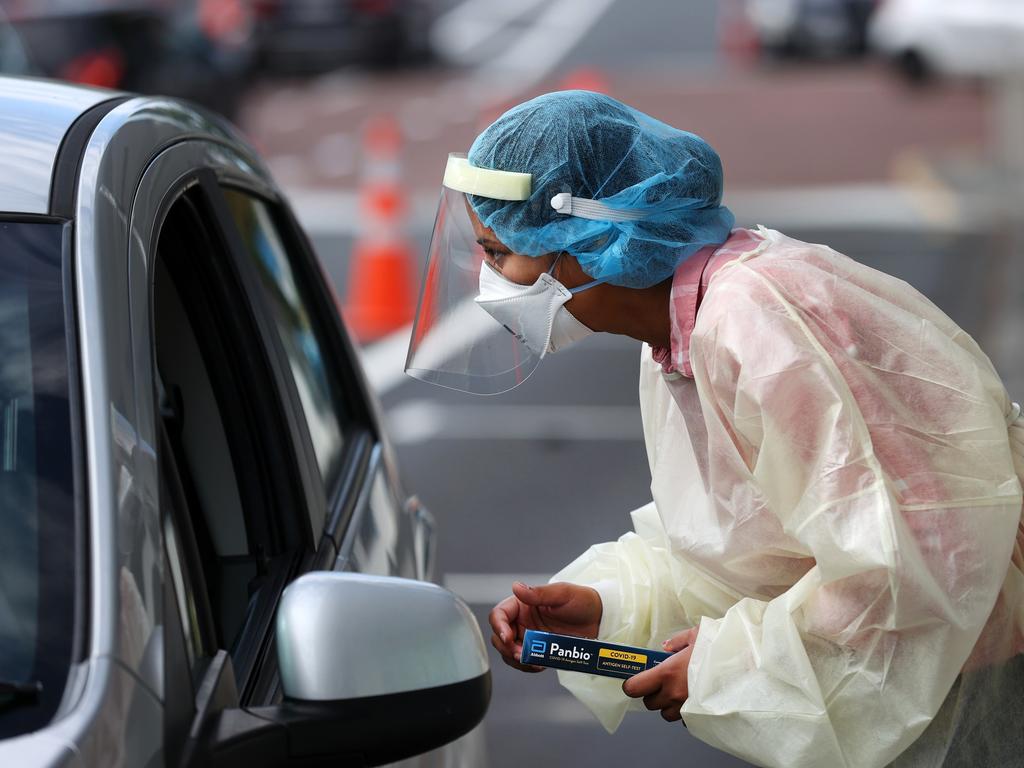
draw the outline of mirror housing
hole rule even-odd
[[[443,746],[473,729],[483,718],[489,705],[491,684],[487,652],[477,623],[469,609],[458,597],[437,585],[413,580],[335,572],[313,572],[300,577],[285,590],[277,613],[276,642],[284,701],[276,707],[224,708],[211,717],[194,765],[288,765],[375,766],[393,762]]]
[[[304,575],[285,590],[277,614],[276,640],[281,681],[286,698],[298,701],[336,701],[398,694],[437,688],[480,678],[489,672],[486,649],[476,621],[467,606],[452,593],[431,583],[405,579],[336,572],[320,572]]]

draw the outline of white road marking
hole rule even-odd
[[[459,304],[446,312],[432,327],[432,331],[421,343],[417,350],[416,361],[419,367],[434,371],[449,362],[454,353],[469,349],[487,337],[506,332],[470,298],[465,298]]]
[[[616,0],[548,0],[544,11],[535,16],[532,25],[508,44],[501,47],[497,55],[483,61],[472,76],[472,81],[478,88],[480,106],[499,105],[515,100],[518,94],[532,87],[553,71],[600,19]]]
[[[516,96],[542,80],[562,61],[616,0],[467,0],[435,22],[433,29],[441,47],[455,58],[462,58],[541,5],[545,6],[542,12],[534,14],[531,24],[525,29],[496,42],[497,55],[483,59],[480,65],[468,76],[457,81],[454,90],[451,84],[443,85],[435,99],[437,108],[424,110],[408,104],[398,115],[408,139],[415,141],[429,141],[440,135],[445,123],[478,119],[480,112],[514,101]],[[269,123],[278,133],[287,133],[302,127],[302,110],[291,108],[296,97],[287,91],[269,97],[263,107]],[[325,75],[312,83],[310,91],[326,96],[320,100],[326,112],[333,114],[347,111],[361,102],[361,95],[337,99],[330,96],[332,90],[347,88],[346,81],[335,75]],[[327,175],[335,177],[346,175],[344,161],[327,167]],[[447,95],[456,92],[462,97],[454,110],[446,109]],[[314,168],[324,168],[315,155],[312,164]],[[270,158],[270,165],[275,168],[275,158]]]
[[[639,406],[518,405],[505,405],[489,402],[479,405],[464,401],[457,404],[445,404],[426,399],[410,399],[397,404],[385,414],[389,433],[396,444],[418,444],[441,440],[487,440],[620,441],[643,441],[643,436]]]
[[[456,63],[468,64],[479,58],[478,48],[496,35],[506,26],[525,16],[545,0],[518,0],[512,3],[505,0],[467,0],[437,19],[431,31],[431,42],[445,58]]]
[[[547,584],[551,574],[475,573],[447,573],[443,578],[443,583],[446,588],[460,596],[469,605],[494,605],[512,593],[512,583],[518,580],[531,586]]]
[[[364,373],[371,390],[381,396],[410,379],[403,371],[412,329],[410,324],[398,330],[383,339],[368,346],[358,349]]]

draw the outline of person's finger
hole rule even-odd
[[[492,633],[491,640],[491,644],[499,653],[504,658],[517,658],[515,654],[515,643],[505,643],[496,635]]]
[[[672,696],[664,685],[659,690],[643,698],[644,705],[649,711],[661,710],[674,704],[681,706],[681,703]]]
[[[559,583],[547,585],[531,586],[516,581],[513,585],[513,592],[516,598],[531,607],[558,607],[568,602],[571,598],[571,585],[564,583]]]
[[[520,602],[513,596],[509,596],[497,604],[489,614],[489,623],[495,634],[506,643],[514,639],[515,634],[513,627],[519,616]]]
[[[664,650],[671,653],[677,652],[694,644],[696,640],[698,628],[692,628],[678,633],[662,643]]]
[[[536,673],[544,671],[544,667],[529,665],[525,665],[520,662],[510,658],[503,656],[501,657],[503,662],[508,666],[523,672],[532,673]]]
[[[661,688],[662,682],[659,667],[654,668],[638,674],[628,679],[623,683],[622,688],[623,692],[628,696],[632,698],[639,698],[647,696],[656,692]]]
[[[522,647],[519,643],[504,643],[495,635],[491,635],[491,644],[499,653],[504,663],[511,667],[521,671],[533,673],[543,671],[544,667],[532,665],[525,665],[520,662]]]
[[[681,713],[681,705],[673,704],[662,709],[661,715],[664,720],[668,722],[676,722],[682,720]]]

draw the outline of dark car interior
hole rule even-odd
[[[229,652],[233,660],[241,698],[261,701],[274,689],[270,618],[278,597],[306,550],[295,519],[301,509],[289,468],[293,460],[284,441],[268,439],[284,432],[275,426],[274,397],[255,332],[202,192],[196,189],[181,196],[168,211],[157,244],[153,291],[153,334],[161,434],[161,474],[170,509],[179,564],[171,563],[171,574],[179,588],[178,600],[194,681],[201,679],[205,664],[220,648]]]

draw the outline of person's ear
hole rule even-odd
[[[580,266],[575,256],[567,252],[562,252],[560,256],[555,272],[556,279],[568,288],[574,288],[591,281],[592,278],[586,274]]]

